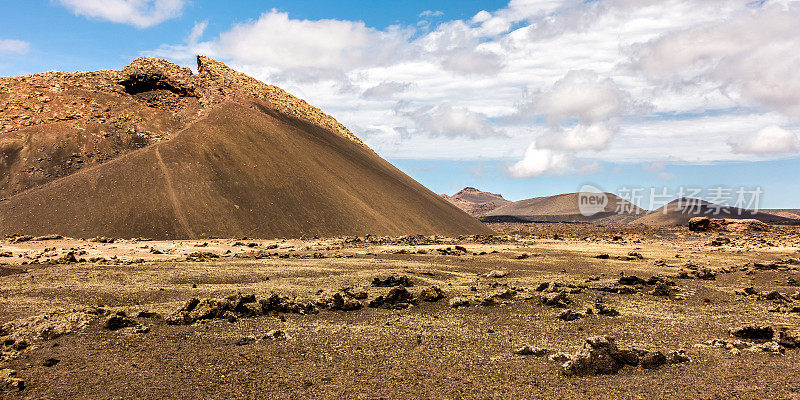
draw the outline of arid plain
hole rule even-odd
[[[589,395],[602,398],[798,398],[800,390],[796,369],[800,356],[795,337],[800,333],[800,232],[794,226],[752,231],[690,232],[684,227],[653,228],[625,225],[549,224],[491,224],[497,235],[453,237],[422,236],[279,240],[220,239],[173,241],[8,237],[0,243],[3,264],[0,291],[4,371],[15,371],[8,384],[24,385],[24,390],[2,392],[9,398],[363,398],[579,398]]]

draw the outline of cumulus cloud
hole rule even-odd
[[[734,152],[738,153],[762,155],[789,153],[797,153],[800,149],[800,142],[797,134],[777,126],[767,126],[752,136],[733,138],[729,139],[728,143]]]
[[[800,2],[766,2],[762,5],[741,10],[726,20],[702,24],[666,34],[641,46],[636,52],[634,64],[651,79],[669,83],[676,87],[693,87],[702,81],[709,81],[719,86],[721,90],[742,97],[746,102],[780,111],[800,119],[800,76],[797,72],[800,68],[800,36],[797,31],[800,18]]]
[[[580,124],[566,128],[557,127],[550,130],[538,138],[537,141],[539,147],[565,151],[596,150],[602,150],[606,148],[614,135],[615,130],[602,123],[587,125]]]
[[[377,85],[364,90],[361,96],[362,98],[377,99],[383,99],[391,97],[406,90],[412,86],[410,83],[400,82],[388,81],[386,82],[382,82]]]
[[[543,116],[548,122],[548,129],[538,137],[521,162],[513,167],[519,169],[521,165],[533,165],[539,167],[553,163],[531,161],[531,157],[542,157],[546,160],[558,159],[558,163],[551,165],[550,170],[557,171],[563,170],[563,164],[574,158],[574,153],[586,150],[600,151],[606,148],[617,131],[616,118],[634,113],[645,106],[636,104],[628,93],[620,89],[612,79],[602,77],[594,71],[577,70],[569,72],[546,92],[536,94],[529,100],[517,106],[517,111],[514,118],[528,120]],[[526,175],[512,172],[511,176],[524,176]],[[557,157],[553,154],[558,154],[564,157]]]
[[[145,54],[163,56],[188,64],[197,53],[213,56],[248,74],[284,88],[326,111],[359,134],[358,127],[383,133],[364,138],[385,157],[471,158],[491,157],[522,160],[516,170],[539,171],[526,165],[545,165],[548,172],[581,170],[581,160],[619,161],[649,163],[661,160],[696,162],[764,159],[770,156],[735,151],[742,138],[728,144],[729,137],[748,138],[765,126],[797,127],[799,98],[796,24],[798,2],[783,1],[749,2],[738,0],[511,0],[504,8],[482,11],[467,19],[433,19],[435,12],[421,14],[423,25],[376,28],[351,20],[302,20],[274,10],[236,24],[214,37],[205,37],[197,24],[183,44],[167,45]],[[386,106],[388,102],[371,100],[399,98],[403,100],[402,112]],[[546,162],[529,161],[543,153]]]
[[[458,48],[453,50],[446,55],[442,62],[442,66],[447,70],[463,74],[495,74],[501,70],[504,66],[501,57],[495,53],[483,51],[476,51],[466,48]]]
[[[521,160],[512,165],[508,169],[509,175],[516,178],[526,178],[538,176],[548,173],[558,175],[565,173],[569,170],[574,158],[569,154],[548,149],[544,149],[538,148],[535,142],[530,144]]]
[[[425,107],[412,111],[401,112],[401,114],[411,119],[416,125],[418,130],[429,135],[454,137],[463,136],[474,138],[490,137],[500,135],[500,132],[487,122],[487,116],[483,113],[472,111],[466,108],[447,105],[436,105],[438,106]]]
[[[535,94],[527,101],[517,106],[517,110],[512,119],[531,120],[542,117],[547,121],[547,128],[531,145],[521,161],[513,166],[517,171],[510,174],[519,177],[534,176],[543,172],[524,174],[518,172],[523,165],[542,167],[547,166],[546,172],[563,173],[568,170],[572,172],[579,173],[587,168],[570,166],[579,151],[600,151],[606,149],[618,131],[617,121],[620,117],[644,112],[651,106],[643,101],[635,101],[629,93],[622,89],[611,79],[589,70],[573,70],[554,83],[549,90]],[[533,157],[543,157],[543,161],[533,161]],[[527,169],[531,171],[537,171],[536,167]]]
[[[575,70],[569,72],[561,79],[556,82],[549,91],[535,96],[530,100],[518,106],[518,115],[522,117],[544,115],[550,123],[556,124],[573,119],[584,125],[589,125],[604,121],[610,117],[633,113],[636,108],[635,104],[630,95],[621,89],[609,78],[602,77],[596,72],[588,70]]]
[[[263,14],[255,21],[237,24],[230,30],[221,34],[214,46],[222,54],[244,63],[267,65],[280,68],[308,67],[349,69],[357,66],[378,65],[395,55],[392,44],[404,40],[404,35],[399,31],[380,31],[368,27],[362,22],[357,22],[331,19],[323,20],[306,20],[290,19],[288,13],[272,11]]]
[[[9,39],[0,39],[0,54],[25,54],[29,52],[30,48],[30,44],[24,41]]]
[[[444,12],[440,10],[426,10],[422,12],[418,15],[418,16],[422,18],[428,18],[439,17],[444,15]]]
[[[142,28],[146,28],[179,16],[186,4],[186,0],[56,0],[62,5],[77,15],[93,18],[103,19],[111,22],[127,24]]]

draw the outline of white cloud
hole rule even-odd
[[[24,41],[9,39],[0,39],[0,54],[25,54],[29,52],[30,48],[30,44]]]
[[[201,26],[196,26],[186,43],[167,45],[146,54],[171,57],[189,65],[197,52],[219,58],[239,70],[286,89],[336,117],[385,157],[397,158],[479,159],[492,157],[519,161],[514,174],[521,176],[558,171],[577,172],[594,161],[692,163],[737,160],[745,161],[785,157],[776,153],[737,153],[728,143],[729,137],[746,138],[766,126],[798,127],[798,62],[796,42],[797,3],[768,1],[764,6],[737,0],[512,0],[503,9],[482,11],[465,20],[424,20],[424,26],[376,29],[360,22],[337,20],[300,20],[274,10],[234,25],[215,37],[203,37]]]
[[[389,81],[390,82],[382,82],[363,91],[361,97],[366,98],[383,99],[391,97],[408,89],[413,85],[409,83]]]
[[[401,114],[406,116],[413,120],[419,130],[426,134],[434,136],[467,136],[473,138],[496,136],[500,134],[498,130],[491,125],[486,120],[486,115],[478,112],[475,112],[465,108],[453,107],[449,105],[437,105],[439,106],[427,107],[408,112],[400,111]]]
[[[444,15],[444,12],[440,10],[426,10],[422,12],[418,15],[418,16],[422,18],[428,18],[439,17]]]
[[[600,122],[610,117],[632,112],[632,101],[627,93],[619,89],[611,79],[603,78],[594,71],[580,70],[569,72],[561,79],[554,84],[551,90],[539,96],[532,102],[521,107],[539,114],[545,115],[551,123],[559,123],[572,119],[576,119],[583,124],[592,124]]]
[[[495,74],[501,70],[504,66],[501,57],[497,54],[491,52],[481,51],[475,51],[465,48],[458,48],[451,51],[442,61],[442,66],[448,70],[463,74]]]
[[[562,128],[558,127],[549,131],[538,138],[537,143],[539,147],[565,151],[596,150],[602,150],[606,148],[614,135],[615,131],[611,129],[605,124],[597,123],[598,124],[586,125],[579,124],[568,128]]]
[[[186,39],[187,43],[195,44],[199,41],[206,29],[208,25],[208,20],[200,22],[195,23],[190,33]]]
[[[762,155],[772,154],[793,153],[800,151],[800,145],[798,135],[794,133],[777,126],[772,125],[762,129],[752,136],[731,138],[728,142],[734,152],[739,153]]]
[[[255,21],[237,24],[230,30],[221,34],[211,47],[221,56],[234,59],[241,63],[265,66],[281,69],[308,68],[348,70],[358,67],[381,65],[398,56],[399,47],[405,43],[408,32],[397,30],[380,31],[366,26],[363,22],[336,20],[303,20],[291,19],[288,14],[273,10],[263,14]]]
[[[562,174],[568,171],[573,161],[572,157],[568,154],[548,149],[543,149],[537,148],[536,143],[531,143],[527,149],[522,159],[509,167],[508,171],[511,176],[517,178],[525,178],[539,176],[548,173],[556,175]]]
[[[706,23],[665,34],[641,47],[636,54],[636,65],[652,79],[670,83],[677,87],[692,87],[701,81],[713,82],[723,90],[754,104],[778,110],[800,119],[800,76],[797,72],[800,68],[800,35],[797,30],[800,19],[800,2],[767,2],[764,6],[740,10],[728,19]]]
[[[186,4],[186,0],[56,0],[77,15],[81,15],[86,17],[102,19],[117,23],[129,24],[140,28],[144,28],[156,25],[166,20],[178,17]]]

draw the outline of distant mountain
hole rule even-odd
[[[766,213],[774,215],[785,218],[796,220],[800,220],[800,209],[765,209],[758,211],[761,212]]]
[[[761,210],[757,212],[729,206],[723,206],[698,199],[682,198],[674,200],[666,205],[635,220],[632,222],[652,226],[664,226],[687,225],[691,218],[699,216],[707,216],[713,218],[736,219],[753,219],[772,224],[798,224],[797,210]],[[795,216],[791,217],[793,211]]]
[[[500,206],[511,203],[511,201],[504,199],[502,195],[485,192],[471,187],[467,187],[452,196],[441,194],[442,197],[471,215],[477,217],[482,216]]]
[[[621,223],[633,221],[645,213],[643,209],[611,193],[604,193],[608,200],[602,211],[590,216],[584,216],[581,212],[579,205],[579,193],[570,193],[558,195],[534,198],[510,203],[492,210],[481,218],[485,222],[519,221],[542,222],[586,222],[605,223],[616,222]]]

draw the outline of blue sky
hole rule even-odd
[[[666,187],[676,192],[678,187],[762,187],[762,208],[800,208],[800,186],[797,182],[800,122],[800,45],[800,2],[791,0],[745,1],[723,0],[644,0],[380,1],[49,0],[1,1],[0,6],[0,75],[16,75],[51,70],[119,69],[140,55],[163,57],[190,67],[195,53],[207,54],[253,76],[286,89],[336,117],[385,158],[436,192],[451,194],[466,185],[500,193],[512,200],[575,191],[586,182],[615,193],[621,187]]]

